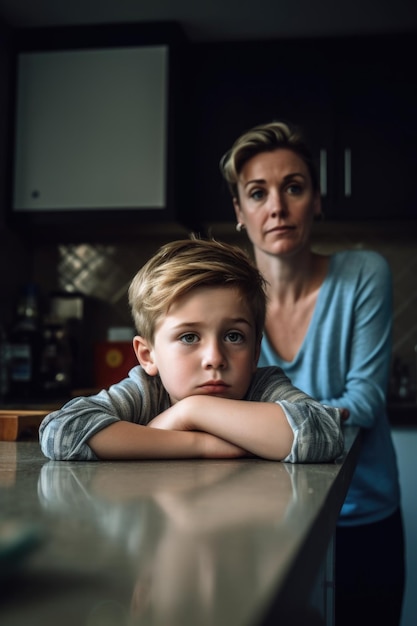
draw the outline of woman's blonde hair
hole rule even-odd
[[[232,197],[238,199],[238,179],[241,171],[246,162],[256,155],[264,152],[268,152],[283,148],[291,150],[297,154],[305,162],[310,174],[314,192],[319,191],[319,181],[313,158],[300,129],[282,121],[275,121],[256,126],[242,134],[234,143],[231,149],[224,154],[220,161],[220,169],[227,184]]]
[[[171,305],[185,294],[199,287],[226,287],[237,288],[244,299],[248,304],[254,316],[256,339],[260,341],[264,327],[266,308],[265,280],[248,255],[241,248],[212,240],[203,240],[192,235],[190,239],[175,241],[162,246],[152,258],[140,269],[131,282],[128,293],[130,306],[137,333],[152,343],[157,322],[161,316],[167,313]]]

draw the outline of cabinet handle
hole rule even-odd
[[[347,148],[344,151],[344,193],[345,197],[351,197],[352,193],[351,166],[351,149]]]
[[[320,149],[320,189],[322,198],[327,196],[327,149]]]

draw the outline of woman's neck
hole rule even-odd
[[[259,269],[264,276],[267,282],[268,305],[265,326],[265,333],[272,347],[281,358],[288,362],[292,362],[300,351],[312,319],[320,288],[326,276],[329,261],[329,257],[322,256],[310,251],[304,251],[296,257],[286,258],[266,254],[258,252],[255,256]]]
[[[270,301],[285,303],[295,302],[308,296],[319,289],[327,273],[328,257],[315,253],[310,250],[305,250],[300,254],[289,257],[280,257],[267,254],[255,249],[255,257],[257,266],[267,281],[267,290]]]

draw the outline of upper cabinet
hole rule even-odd
[[[86,218],[96,222],[132,223],[181,221],[184,217],[177,206],[175,185],[178,173],[174,165],[179,162],[177,136],[181,123],[178,103],[181,96],[180,67],[183,42],[180,31],[173,25],[128,26],[51,29],[17,33],[14,60],[14,121],[11,142],[12,165],[10,197],[11,221],[19,224],[54,223],[58,225],[67,222],[85,226]]]
[[[185,43],[181,30],[174,24],[130,25],[17,30],[13,37],[12,97],[9,150],[9,219],[18,226],[56,224],[67,237],[78,231],[89,237],[107,226],[111,236],[121,232],[134,236],[145,223],[162,229],[173,223],[204,232],[207,224],[234,221],[232,202],[219,170],[219,159],[241,133],[259,123],[282,119],[301,125],[314,154],[320,177],[323,209],[327,220],[417,219],[417,187],[414,181],[417,170],[417,101],[414,66],[417,42],[415,35],[400,35],[200,44]]]
[[[194,167],[195,194],[204,223],[235,221],[232,203],[219,171],[219,160],[239,134],[257,124],[273,120],[288,120],[302,127],[314,154],[320,178],[325,217],[332,220],[403,219],[417,219],[417,187],[414,181],[417,170],[417,99],[413,65],[416,54],[416,38],[411,35],[327,39],[283,40],[279,42],[201,46],[193,58],[195,64],[194,109],[200,118],[195,120],[195,150],[198,154]]]
[[[398,36],[369,39],[359,38],[348,40],[344,46],[339,42],[330,57],[329,68],[334,83],[335,129],[335,143],[332,155],[335,175],[332,185],[328,216],[335,219],[417,219],[417,187],[415,180],[417,169],[417,94],[415,84],[414,60],[417,52],[417,37]]]

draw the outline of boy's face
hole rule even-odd
[[[249,305],[242,297],[238,288],[216,287],[211,288],[204,287],[193,290],[176,301],[156,325],[153,346],[138,336],[134,341],[135,350],[139,361],[149,375],[159,374],[173,404],[186,397],[193,395],[210,395],[233,399],[242,399],[247,391],[259,357],[259,344],[256,340],[254,319]]]

